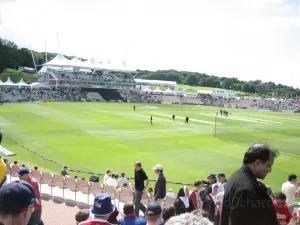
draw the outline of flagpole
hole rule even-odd
[[[37,75],[37,70],[34,58],[31,46],[30,44],[30,49],[33,61],[36,73]]]
[[[61,50],[60,46],[58,33],[56,33],[57,35],[57,40],[60,54],[61,54]]]
[[[46,39],[45,42],[45,52],[46,62],[47,64],[47,52],[46,43]]]

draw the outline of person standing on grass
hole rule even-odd
[[[173,113],[172,117],[174,123],[175,121],[175,115]]]
[[[189,117],[187,116],[185,120],[185,124],[188,124],[189,122]]]
[[[266,186],[257,179],[263,179],[271,172],[274,161],[278,154],[276,150],[273,150],[264,144],[253,144],[244,155],[243,164],[241,168],[231,175],[226,185],[222,207],[221,220],[220,225],[278,225],[276,213],[272,200],[268,194]]]
[[[34,204],[34,209],[32,214],[28,223],[28,225],[37,225],[41,223],[41,218],[42,208],[41,201],[41,197],[39,189],[39,185],[37,181],[33,178],[30,176],[30,172],[28,168],[23,168],[18,172],[19,178],[19,179],[29,183],[34,189],[36,197],[39,202],[39,204]]]
[[[136,106],[134,104],[133,108],[134,112],[136,110]]]
[[[150,118],[150,124],[153,125],[153,119],[151,115]]]
[[[278,223],[280,225],[287,225],[291,219],[292,218],[292,214],[286,202],[286,195],[283,193],[279,193],[276,195],[276,199],[273,201],[277,215]]]
[[[297,189],[297,176],[294,174],[290,174],[288,177],[288,181],[284,183],[283,183],[282,187],[282,191],[286,196],[287,203],[292,213],[294,209],[294,204],[296,200],[296,196],[299,196],[299,193]]]
[[[152,168],[158,176],[158,178],[155,184],[154,193],[154,202],[157,202],[159,204],[163,203],[166,196],[166,181],[165,177],[163,173],[163,166],[159,164]]]
[[[134,172],[134,180],[135,182],[133,186],[134,189],[133,202],[135,206],[135,213],[137,217],[139,217],[139,213],[140,209],[145,215],[146,209],[146,208],[141,202],[142,196],[145,191],[148,187],[150,181],[142,167],[142,166],[141,162],[137,161],[134,164],[135,169]],[[144,183],[144,182],[146,181],[146,187]]]

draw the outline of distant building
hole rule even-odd
[[[236,92],[235,91],[227,90],[213,90],[212,93],[212,97],[216,98],[221,97],[225,99],[234,98],[235,98],[236,94]]]

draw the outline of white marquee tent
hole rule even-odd
[[[42,65],[45,66],[57,66],[62,67],[67,66],[68,68],[71,64],[70,60],[66,59],[62,54],[58,54],[55,58],[48,62]]]
[[[4,84],[3,82],[3,85],[10,86],[18,86],[18,85],[12,82],[9,76],[7,80]]]
[[[30,86],[24,82],[22,77],[20,81],[20,82],[15,85],[22,86]]]
[[[169,94],[173,94],[174,93],[169,87],[168,89],[164,91],[164,93]]]
[[[35,89],[44,88],[50,88],[46,85],[38,82],[36,82],[29,85],[31,88],[37,88]]]

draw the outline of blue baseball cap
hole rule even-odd
[[[93,206],[92,207],[91,212],[96,216],[107,216],[114,212],[115,210],[115,205],[111,203],[111,196],[107,194],[100,194],[95,197]]]
[[[5,185],[0,189],[0,214],[9,215],[15,215],[19,214],[22,210],[31,205],[35,203],[40,204],[36,197],[35,192],[32,186],[27,182],[18,180]]]
[[[216,175],[212,173],[210,173],[207,178],[216,179]]]
[[[29,172],[31,171],[27,168],[23,167],[23,169],[22,167],[18,173],[19,176],[23,176],[23,175],[31,173]]]
[[[146,211],[146,215],[153,216],[157,215],[161,215],[162,211],[162,210],[161,206],[157,203],[150,203],[147,208]]]

